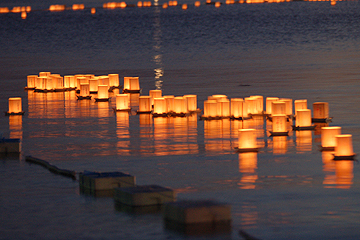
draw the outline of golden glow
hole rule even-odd
[[[249,97],[255,100],[255,103],[254,110],[253,114],[262,114],[263,112],[263,103],[264,101],[263,96],[257,95],[255,96],[251,96]]]
[[[303,100],[295,100],[294,103],[295,113],[298,111],[296,110],[307,109],[307,100],[305,99],[301,99]]]
[[[256,181],[258,178],[258,176],[256,172],[257,166],[257,153],[255,152],[250,152],[246,153],[239,153],[239,172],[242,173],[242,177],[239,184],[238,184],[241,189],[255,189],[256,185],[255,186]]]
[[[332,0],[330,1],[332,6],[336,5],[336,1],[334,0]]]
[[[286,107],[285,108],[285,114],[287,115],[291,115],[293,114],[292,105],[292,99],[286,98],[280,98],[279,101],[285,102]]]
[[[188,6],[187,4],[182,4],[182,9],[185,10],[189,7]]]
[[[174,112],[174,96],[172,95],[166,95],[168,96],[164,96],[164,97],[166,101],[166,112],[171,113],[169,112]]]
[[[272,132],[276,133],[287,132],[286,118],[287,118],[285,114],[280,114],[278,115],[273,115],[272,118]]]
[[[167,9],[168,7],[168,3],[163,3],[162,6],[163,9]]]
[[[89,91],[92,92],[97,92],[98,90],[98,86],[99,84],[97,79],[90,79],[89,82]]]
[[[179,96],[174,98],[174,112],[178,114],[185,113],[187,113],[187,107],[186,98],[184,97]]]
[[[109,85],[112,86],[117,86],[115,87],[119,86],[119,74],[108,74],[109,80]]]
[[[221,2],[215,2],[215,7],[217,7],[217,8],[221,6]]]
[[[72,10],[83,10],[85,8],[84,4],[73,4],[72,6]]]
[[[51,72],[39,72],[39,77],[47,77],[51,75]]]
[[[313,117],[317,119],[324,119],[329,118],[329,106],[327,102],[317,102],[313,103]]]
[[[205,147],[206,151],[213,152],[221,152],[233,150],[233,147],[231,146],[230,135],[231,131],[230,130],[230,119],[222,119],[218,120],[204,121],[204,135]]]
[[[271,113],[273,115],[286,114],[286,103],[282,101],[274,101],[272,102]]]
[[[272,103],[279,100],[279,98],[275,97],[267,97],[266,100],[266,113],[268,114],[272,114]]]
[[[216,117],[217,115],[217,101],[215,100],[207,100],[205,101],[204,102],[204,117]]]
[[[53,79],[51,77],[47,77],[45,80],[45,89],[48,90],[52,90],[53,88]]]
[[[300,153],[310,151],[312,150],[312,132],[311,130],[307,130],[305,131],[296,131],[296,148],[299,154]]]
[[[199,1],[195,1],[194,5],[195,7],[199,7],[201,4],[201,2]]]
[[[8,99],[9,109],[9,113],[18,113],[22,112],[22,99],[19,97],[12,97],[14,98],[10,98]]]
[[[24,12],[21,12],[21,17],[22,19],[26,19],[27,18],[27,14],[24,10]]]
[[[153,99],[156,98],[161,98],[162,96],[162,90],[151,90],[149,91],[149,95],[151,98],[151,105],[155,104],[154,103]]]
[[[10,12],[8,8],[6,7],[1,7],[0,9],[0,13],[9,13]]]
[[[328,185],[335,185],[336,183],[336,176],[332,173],[335,173],[335,161],[333,161],[333,157],[334,152],[326,151],[322,151],[322,155],[323,169],[325,175],[324,177],[323,184],[325,185],[325,189],[326,188],[332,187]]]
[[[64,6],[66,5],[50,5],[49,10],[52,11],[64,11],[66,7]]]
[[[256,129],[239,129],[238,141],[238,145],[239,149],[250,149],[257,148],[257,142]]]
[[[311,110],[309,109],[301,109],[296,112],[296,127],[308,127],[312,125],[311,114]]]
[[[119,110],[125,110],[129,109],[129,100],[130,96],[127,94],[117,94],[116,97],[116,109]]]
[[[241,98],[231,98],[231,105],[230,103],[231,108],[230,112],[230,116],[235,118],[239,118],[243,117],[243,108],[244,100]]]
[[[335,151],[335,156],[340,156],[338,157],[345,156],[350,156],[354,155],[353,148],[352,139],[352,135],[350,134],[342,134],[338,135],[335,135],[336,142]]]
[[[98,85],[98,99],[105,99],[109,97],[108,94],[108,86],[106,85]]]
[[[217,104],[218,106],[218,115],[221,117],[230,117],[230,101],[227,99],[222,99],[220,100],[219,100]]]
[[[35,88],[35,82],[37,78],[37,75],[28,75],[27,78],[27,87],[30,88]]]
[[[353,183],[353,161],[347,161],[341,160],[343,161],[335,161],[335,165],[336,181],[337,188],[340,188],[349,189]]]
[[[153,113],[156,114],[161,114],[166,113],[166,99],[164,98],[154,98],[154,108]]]
[[[91,8],[91,14],[95,14],[96,13],[96,9],[95,8]]]
[[[45,89],[46,83],[46,81],[47,77],[37,77],[36,81],[35,82],[35,86],[36,88],[41,90]]]
[[[75,77],[70,75],[66,76],[64,76],[64,87],[67,88],[75,88]]]
[[[138,1],[137,6],[138,7],[142,7],[143,5],[142,1]]]
[[[321,146],[324,147],[335,147],[336,145],[336,140],[335,136],[341,134],[341,127],[337,127],[336,126],[332,127],[322,127],[321,130]]]
[[[98,81],[99,81],[99,85],[104,85],[104,86],[106,85],[108,89],[110,88],[109,81],[110,81],[108,76],[99,76]],[[86,79],[86,82],[88,82],[88,79]]]
[[[120,8],[126,8],[127,4],[125,2],[121,2],[119,5]]]
[[[286,154],[287,150],[288,143],[287,138],[287,136],[274,136],[272,141],[273,145],[273,154]]]
[[[140,96],[139,99],[139,111],[142,112],[150,112],[151,110],[151,97],[149,96]]]
[[[22,139],[23,132],[22,129],[22,115],[10,115],[9,118],[9,125],[10,137],[11,139],[16,138]]]

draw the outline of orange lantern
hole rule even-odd
[[[155,98],[153,99],[154,101],[154,107],[153,114],[158,115],[162,115],[166,113],[166,99],[164,98]]]
[[[98,91],[98,87],[99,83],[98,79],[90,79],[89,82],[89,89],[90,93],[97,93]]]
[[[98,98],[94,98],[96,99],[94,100],[98,102],[109,101],[108,90],[108,85],[98,85]]]
[[[258,150],[257,146],[257,142],[256,129],[239,129],[238,142],[238,151],[241,152],[257,152]]]
[[[116,97],[116,111],[129,111],[131,110],[129,106],[129,95],[127,94],[117,94]]]
[[[200,1],[195,1],[194,5],[196,6],[194,7],[198,7],[202,4],[201,3]]]
[[[238,119],[243,118],[243,108],[244,100],[241,98],[231,98],[231,102],[230,106],[231,106],[230,116],[233,118]]]
[[[185,100],[186,98],[187,106],[187,111],[189,112],[193,112],[197,111],[197,95],[184,95]]]
[[[286,114],[286,103],[282,101],[274,101],[272,102],[271,113],[272,115],[285,114]]]
[[[149,95],[151,98],[151,105],[155,104],[153,102],[154,97],[155,98],[161,98],[162,96],[162,90],[151,90],[149,91]]]
[[[5,114],[8,115],[22,115],[25,113],[22,110],[22,101],[21,97],[12,97],[14,98],[9,98],[8,101],[9,107],[9,111]]]
[[[333,159],[353,159],[354,155],[352,141],[352,135],[350,134],[342,134],[334,136],[336,140],[335,153],[335,158]]]
[[[284,114],[280,114],[278,115],[273,115],[272,118],[272,130],[271,135],[274,136],[284,136],[288,135],[287,126],[286,124],[287,120],[287,116]]]
[[[295,100],[294,103],[295,113],[298,111],[296,110],[307,109],[307,100],[305,99],[303,100]]]
[[[218,116],[217,113],[217,101],[215,100],[208,100],[204,101],[204,113],[203,117],[206,118],[214,118]]]
[[[341,127],[333,126],[335,127],[322,127],[321,130],[321,146],[323,149],[324,150],[334,150],[336,146],[336,140],[335,136],[341,134]]]
[[[81,83],[80,86],[80,96],[85,97],[89,96],[90,95],[89,84],[87,83]]]
[[[174,112],[177,114],[183,114],[187,113],[187,108],[186,99],[183,97],[179,96],[174,98]]]
[[[138,113],[150,113],[151,111],[151,97],[149,96],[140,96],[139,99],[139,108]]]
[[[119,85],[119,74],[108,74],[109,79],[109,83],[110,87],[118,87]]]
[[[285,102],[286,107],[285,110],[285,114],[289,116],[293,115],[292,103],[292,99],[285,98],[282,98],[278,100],[284,102]]]
[[[314,103],[313,104],[313,112],[314,110],[313,117],[313,121],[316,122],[323,121],[329,118],[329,106],[327,102],[316,102]]]
[[[37,78],[37,75],[28,75],[27,78],[27,85],[26,89],[35,89],[35,82]]]
[[[267,97],[266,100],[266,114],[267,114],[271,115],[272,113],[272,102],[278,101],[280,99],[276,97]]]
[[[301,128],[310,128],[308,127],[314,128],[312,127],[311,114],[311,110],[309,109],[301,109],[296,112],[296,127]]]
[[[164,96],[164,97],[166,101],[166,112],[169,113],[174,112],[174,96],[172,95],[167,95],[169,96]]]

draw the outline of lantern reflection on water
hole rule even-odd
[[[256,172],[257,166],[257,153],[255,152],[246,152],[244,153],[239,153],[239,172],[243,174],[242,175],[239,185],[241,189],[255,189],[256,185],[255,186],[256,181],[258,178],[258,176]]]
[[[336,140],[335,136],[341,134],[341,127],[337,127],[336,126],[332,127],[322,127],[321,130],[321,146],[323,150],[334,150],[336,145]]]
[[[10,139],[19,138],[17,139],[22,139],[23,132],[22,129],[22,116],[20,115],[12,115],[10,116],[9,117],[9,123]]]
[[[149,96],[140,96],[139,99],[139,108],[138,113],[150,113],[151,111],[151,97]]]
[[[300,153],[307,152],[312,150],[312,131],[310,130],[305,130],[303,131],[296,131],[296,148],[299,154]]]
[[[286,154],[287,150],[288,143],[287,136],[275,136],[272,138],[273,154]]]
[[[353,161],[348,160],[346,161],[335,161],[336,184],[337,189],[338,188],[342,188],[346,189],[350,188],[353,183]]]
[[[350,134],[342,134],[338,135],[335,135],[336,144],[335,149],[335,160],[348,159],[353,159],[354,157],[353,147],[352,142],[352,135]]]
[[[257,152],[258,150],[257,142],[256,129],[239,129],[238,144],[238,151],[241,152]]]

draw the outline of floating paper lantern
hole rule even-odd
[[[35,80],[35,85],[36,89],[40,90],[44,90],[46,85],[46,81],[47,77],[45,76],[41,77],[37,77],[36,82]]]
[[[109,80],[109,84],[112,88],[113,86],[118,87],[119,85],[119,74],[108,74]]]
[[[174,96],[172,95],[166,95],[168,96],[164,96],[164,97],[166,101],[166,111],[167,113],[174,112]]]
[[[108,90],[110,88],[109,81],[109,77],[107,76],[99,76],[98,81],[99,81],[99,85],[104,85],[108,86]]]
[[[200,1],[195,1],[194,5],[196,6],[194,7],[198,7],[202,4],[201,3]]]
[[[271,113],[273,115],[286,114],[286,103],[282,101],[274,101],[272,102]]]
[[[142,113],[150,113],[151,111],[151,97],[149,96],[140,96],[139,99],[139,111],[137,112]]]
[[[19,114],[23,113],[22,110],[22,99],[19,97],[12,97],[14,98],[9,98],[8,101],[9,105],[9,109],[8,114]]]
[[[72,6],[72,10],[83,10],[85,8],[84,4],[73,4]]]
[[[293,115],[292,103],[292,99],[286,98],[282,98],[278,100],[284,102],[285,102],[286,106],[285,110],[285,114],[289,116]]]
[[[220,101],[218,100],[225,99],[223,100],[227,99],[227,96],[226,95],[211,95],[213,96],[209,96],[208,99],[209,100],[215,100]]]
[[[159,114],[159,115],[167,113],[166,112],[166,99],[164,98],[154,98],[154,108],[153,113],[155,114]]]
[[[255,96],[251,96],[249,97],[255,99],[255,107],[253,115],[254,114],[262,114],[264,110],[263,107],[263,96],[257,95]]]
[[[295,100],[294,103],[295,113],[298,111],[296,110],[307,109],[307,100],[305,99],[301,100]]]
[[[116,97],[116,110],[119,111],[128,111],[130,110],[129,103],[129,95],[127,94],[117,94]]]
[[[286,124],[287,120],[287,116],[284,114],[281,114],[277,115],[272,115],[272,130],[271,135],[275,136],[278,135],[288,135],[287,126]]]
[[[90,93],[97,93],[98,91],[98,87],[99,83],[98,79],[90,79],[89,82],[89,89]]]
[[[316,102],[314,103],[313,104],[313,112],[314,110],[313,116],[314,120],[319,119],[325,119],[329,118],[329,106],[327,102]]]
[[[47,77],[51,75],[51,72],[40,72],[39,75],[39,77]]]
[[[217,7],[217,8],[221,6],[221,2],[215,2],[215,7]]]
[[[179,96],[174,98],[174,112],[177,114],[183,114],[187,113],[187,106],[186,99],[183,97]]]
[[[21,17],[22,19],[26,19],[27,17],[27,13],[25,12],[21,12]]]
[[[187,106],[187,111],[190,112],[195,112],[197,109],[197,95],[184,95],[185,100],[186,98]]]
[[[55,89],[58,90],[63,90],[64,88],[64,81],[63,77],[62,77],[59,75],[55,75],[51,76],[53,80],[53,84]]]
[[[311,118],[311,110],[309,109],[301,109],[296,112],[296,127],[304,128],[309,127],[311,127],[312,123]]]
[[[203,117],[208,118],[214,118],[218,116],[217,113],[217,101],[215,100],[208,100],[204,101],[204,113]]]
[[[341,127],[333,126],[335,127],[322,127],[321,130],[321,147],[325,150],[334,150],[336,146],[336,140],[335,136],[341,134]]]
[[[107,101],[109,100],[108,93],[108,86],[106,85],[98,85],[98,98],[96,99],[97,101],[101,100],[105,100]]]
[[[123,85],[124,92],[133,92],[135,93],[140,92],[139,79],[139,77],[124,77],[124,87]]]
[[[80,96],[85,97],[89,96],[90,95],[89,84],[87,83],[81,83],[80,86]]]
[[[182,9],[185,10],[188,8],[187,4],[182,4]]]
[[[48,91],[53,89],[53,78],[51,77],[47,77],[45,80],[45,89],[48,90]]]
[[[218,106],[220,105],[220,108],[218,107],[218,112],[219,110],[218,114],[219,116],[224,118],[225,117],[230,117],[230,101],[227,99],[222,99],[218,101]]]
[[[91,14],[95,14],[96,13],[96,9],[95,8],[91,8]]]
[[[342,134],[334,136],[336,140],[335,153],[335,159],[340,159],[345,158],[343,159],[354,157],[353,147],[352,142],[352,135],[350,134]]]
[[[266,100],[266,114],[267,114],[271,115],[272,113],[272,103],[279,100],[279,98],[275,97],[267,97]]]
[[[257,146],[257,142],[256,129],[239,129],[238,142],[239,142],[238,149],[241,152],[251,152],[258,151]]]
[[[138,1],[137,6],[138,7],[142,7],[143,5],[142,1]]]
[[[243,118],[243,108],[244,100],[241,98],[232,98],[231,101],[231,105],[230,103],[231,109],[230,107],[231,111],[230,114],[232,118],[238,119]]]
[[[35,82],[37,78],[37,75],[28,75],[27,78],[27,89],[35,89]]]
[[[151,105],[155,104],[153,102],[154,97],[155,98],[161,98],[162,96],[162,90],[150,90],[149,92],[149,96],[150,96],[152,100],[151,101]]]
[[[257,99],[252,97],[246,97],[244,100],[246,104],[246,107],[245,112],[248,114],[256,114],[257,112],[256,105],[257,107]]]

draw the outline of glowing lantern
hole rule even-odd
[[[0,13],[9,13],[10,11],[7,7],[3,7],[1,8],[0,6]]]
[[[47,77],[51,75],[51,72],[40,72],[39,75],[39,77]]]
[[[108,86],[106,85],[98,85],[98,98],[95,98],[96,101],[107,101],[109,100],[108,93]]]
[[[35,89],[35,82],[37,78],[37,75],[28,75],[27,78],[27,89]]]
[[[204,102],[204,115],[202,115],[206,118],[210,118],[217,117],[217,101],[215,100],[207,100],[205,101]]]
[[[296,100],[294,101],[295,113],[298,111],[296,110],[307,109],[307,100],[305,99],[303,100]]]
[[[255,99],[255,106],[253,115],[254,114],[263,114],[263,96],[262,96],[256,95],[258,96],[251,96],[249,97]]]
[[[286,124],[287,120],[287,116],[284,114],[280,114],[282,115],[272,115],[272,130],[271,135],[276,136],[288,135],[287,126]]]
[[[187,111],[190,112],[195,112],[197,109],[197,95],[184,95],[185,100],[186,98],[187,104]]]
[[[336,5],[336,1],[332,0],[330,1],[332,6]]]
[[[217,7],[217,8],[221,6],[221,2],[215,2],[215,7]]]
[[[201,3],[200,1],[195,1],[194,5],[196,6],[194,7],[198,7],[202,4]]]
[[[140,92],[139,81],[139,77],[124,77],[124,87],[123,85],[124,92]]]
[[[121,2],[120,4],[120,8],[126,8],[127,4],[125,2]]]
[[[69,88],[74,89],[76,88],[76,80],[75,76],[70,75],[68,76],[63,77],[66,79],[63,81],[67,82],[68,80],[69,84]]]
[[[322,127],[321,130],[321,145],[324,150],[328,149],[330,150],[334,150],[336,145],[336,140],[335,136],[341,134],[341,127],[336,127]]]
[[[108,90],[110,88],[109,83],[109,77],[107,76],[99,76],[99,80],[98,78],[99,82],[99,85],[104,85],[108,86]]]
[[[278,101],[280,99],[276,97],[267,97],[266,100],[266,114],[270,114],[271,116],[272,112],[272,102]]]
[[[98,88],[99,82],[98,84],[98,79],[90,79],[89,82],[89,89],[90,93],[96,93],[98,92]]]
[[[96,13],[96,9],[95,8],[91,8],[91,14],[95,14]]]
[[[223,99],[227,99],[227,96],[225,95],[211,95],[213,96],[209,96],[208,99],[209,100],[218,100],[216,101]]]
[[[30,12],[31,10],[31,6],[26,6],[25,10],[26,12]]]
[[[168,3],[163,3],[162,6],[163,9],[167,9],[168,7]]]
[[[45,81],[45,89],[48,90],[48,91],[53,89],[53,78],[51,77],[47,77]]]
[[[142,113],[150,113],[151,111],[151,97],[149,96],[140,96],[139,99],[139,111],[137,112]]]
[[[243,108],[244,100],[241,98],[232,98],[231,101],[231,111],[230,116],[236,119],[242,118],[243,116]]]
[[[138,7],[142,7],[143,5],[142,1],[138,1],[137,6]]]
[[[119,74],[108,74],[109,80],[109,85],[112,86],[118,87],[119,85]]]
[[[218,115],[221,117],[230,117],[230,101],[227,99],[223,99],[218,101],[218,106],[220,105],[220,108],[218,107],[218,112],[219,110]]]
[[[239,143],[238,148],[240,152],[246,152],[257,151],[257,143],[256,130],[254,129],[239,129],[238,141]]]
[[[65,5],[50,5],[49,10],[52,11],[64,11],[66,7]]]
[[[273,103],[272,101],[272,105],[271,109],[272,115],[285,114],[286,114],[286,103],[282,101],[274,101]]]
[[[46,85],[46,81],[47,77],[45,76],[43,77],[37,77],[35,83],[35,85],[36,89],[43,90],[44,90]]]
[[[8,99],[9,105],[9,109],[8,114],[19,114],[23,113],[22,110],[22,99],[19,97],[13,97],[15,98],[10,98]]]
[[[292,99],[285,98],[282,98],[278,100],[284,102],[285,102],[286,106],[285,110],[285,114],[289,116],[293,114],[292,105]]]
[[[313,104],[313,111],[314,111],[313,115],[314,120],[319,119],[325,119],[329,118],[329,107],[327,102],[316,102],[314,103]]]
[[[59,76],[61,75],[56,74],[52,74],[51,77],[53,81],[53,88],[57,90],[63,90],[64,88],[64,82],[63,77]]]
[[[130,110],[129,105],[129,95],[127,94],[117,94],[116,97],[116,110],[119,111],[128,111]]]
[[[87,83],[81,83],[80,86],[80,96],[85,97],[89,96],[90,94],[89,88],[89,84]]]
[[[154,97],[155,98],[161,98],[162,96],[162,90],[150,90],[149,92],[149,96],[150,96],[152,100],[151,101],[151,105],[155,104],[153,102]]]
[[[296,127],[301,127],[299,128],[307,127],[311,127],[312,123],[311,118],[311,110],[309,109],[301,109],[296,112]]]
[[[83,10],[85,8],[84,4],[73,4],[72,6],[72,10]]]
[[[27,14],[24,10],[24,12],[21,12],[21,17],[22,19],[26,19],[27,18]]]
[[[354,156],[352,141],[352,135],[350,134],[342,134],[334,136],[336,140],[335,153],[335,159],[342,159],[353,158]]]
[[[166,111],[167,113],[174,112],[174,96],[172,95],[168,96],[164,96],[164,97],[166,101]]]
[[[186,10],[188,8],[187,4],[183,4],[182,7],[183,10]]]
[[[164,98],[154,98],[154,108],[153,113],[156,114],[161,114],[159,115],[166,113],[166,99]]]
[[[174,112],[177,114],[183,114],[187,113],[187,108],[186,99],[183,97],[175,97],[174,100]]]

